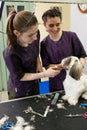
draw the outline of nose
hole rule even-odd
[[[57,28],[59,27],[55,25],[53,28],[55,30],[59,29]]]

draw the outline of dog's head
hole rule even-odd
[[[64,69],[69,71],[69,75],[73,78],[77,80],[79,80],[82,74],[83,68],[83,67],[79,59],[77,58],[79,57],[71,56],[70,57],[64,58],[61,63]]]

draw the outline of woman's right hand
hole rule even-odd
[[[45,71],[44,72],[44,77],[54,77],[60,73],[61,71],[61,67],[59,70],[55,65],[54,67],[50,67]]]

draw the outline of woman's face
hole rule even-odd
[[[27,47],[30,43],[31,45],[33,41],[37,40],[38,24],[37,24],[35,25],[30,28],[25,32],[21,33],[19,31],[15,30],[14,29],[14,33],[17,37],[18,43],[22,46]]]
[[[50,17],[52,18],[48,17],[46,22],[44,24],[45,27],[47,32],[48,32],[51,37],[56,38],[57,38],[59,33],[61,29],[61,22],[60,17]]]

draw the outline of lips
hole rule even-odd
[[[51,31],[52,35],[57,35],[58,34],[58,30],[57,32],[52,32]]]

